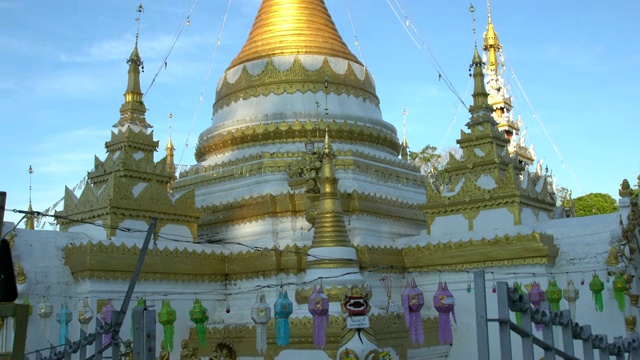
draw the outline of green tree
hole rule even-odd
[[[583,216],[612,213],[618,211],[618,206],[616,200],[611,195],[602,193],[589,193],[589,194],[575,198],[574,201],[576,208],[576,216],[580,217]]]
[[[409,152],[409,160],[420,167],[422,173],[425,174],[440,172],[446,167],[451,155],[459,159],[462,154],[462,150],[458,147],[452,146],[445,148],[441,151],[437,151],[436,147],[431,145],[427,145],[418,152]]]

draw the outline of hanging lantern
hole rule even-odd
[[[256,302],[251,310],[252,319],[256,325],[256,347],[257,351],[261,354],[265,354],[267,347],[267,330],[266,325],[271,318],[271,310],[270,306],[266,302],[265,295],[262,293],[256,295]]]
[[[158,314],[158,322],[163,325],[164,335],[162,343],[169,352],[173,351],[174,343],[174,324],[177,318],[175,309],[171,307],[170,300],[162,300],[162,306],[160,311]]]
[[[545,293],[541,288],[538,282],[534,281],[531,285],[531,287],[528,292],[529,298],[531,303],[535,309],[539,309],[542,302],[546,300]],[[537,331],[541,330],[543,326],[542,324],[534,324]]]
[[[547,289],[545,290],[545,294],[546,298],[550,305],[550,309],[553,311],[560,311],[560,302],[562,299],[563,294],[562,293],[562,289],[557,285],[557,280],[550,280]]]
[[[618,304],[618,307],[621,312],[624,312],[626,303],[625,292],[627,288],[627,284],[624,278],[621,273],[617,273],[613,281],[614,296]]]
[[[86,333],[87,331],[88,325],[92,320],[94,316],[94,313],[89,304],[88,298],[85,298],[83,302],[83,307],[79,310],[78,315],[78,321],[81,325],[81,329]]]
[[[274,308],[274,316],[276,320],[275,325],[276,335],[276,341],[277,345],[281,346],[285,346],[289,344],[290,337],[289,318],[293,311],[292,307],[292,303],[289,299],[286,290],[282,289],[279,293],[279,296],[275,303]]]
[[[143,298],[145,297],[141,297],[137,299],[137,302],[133,309],[137,309],[146,307],[146,300]],[[131,314],[131,324],[130,328],[131,338],[135,337],[134,336],[134,312],[132,309]]]
[[[43,296],[43,300],[38,304],[38,315],[42,320],[48,319],[52,316],[53,312],[53,306],[49,301],[47,297],[48,296]]]
[[[591,281],[589,284],[589,288],[592,292],[595,303],[595,307],[597,312],[603,312],[603,302],[602,293],[604,289],[604,285],[603,281],[599,278],[598,274],[594,273]]]
[[[402,303],[405,316],[405,322],[409,329],[411,340],[414,345],[421,344],[424,342],[424,337],[420,312],[424,304],[424,295],[417,287],[415,279],[411,279],[411,281],[407,280],[404,291],[401,296]]]
[[[437,290],[433,297],[434,308],[435,308],[439,315],[439,340],[440,344],[452,344],[453,340],[451,325],[450,314],[453,316],[453,320],[457,323],[454,309],[455,301],[452,293],[450,292],[446,283],[439,282]]]
[[[572,321],[576,322],[575,321],[576,302],[579,297],[579,290],[575,286],[573,280],[568,280],[567,287],[563,291],[563,296],[565,300],[569,303],[569,308],[571,315]]]
[[[322,285],[317,289],[314,285],[314,290],[309,299],[308,306],[309,312],[313,315],[314,327],[314,342],[316,349],[324,349],[325,344],[326,342],[325,327],[329,327],[330,322],[329,309],[329,300],[326,294],[324,293]]]
[[[112,325],[112,315],[114,311],[117,311],[113,305],[111,299],[109,299],[106,306],[103,307],[100,312],[100,317],[103,323],[107,324],[107,323]],[[104,347],[111,342],[112,335],[110,331],[109,333],[103,334],[103,338],[102,343]]]
[[[519,294],[523,295],[526,294],[526,293],[522,287],[522,284],[517,282],[518,281],[514,281],[513,285],[516,290],[517,290]],[[516,324],[520,326],[522,325],[521,316],[521,312],[517,311],[515,312]]]
[[[387,314],[396,312],[399,310],[394,302],[393,303],[391,291],[392,287],[392,282],[393,278],[392,276],[388,274],[384,274],[379,280],[381,282],[384,289],[386,293],[388,300],[387,309]]]
[[[68,334],[68,325],[72,320],[73,316],[66,303],[62,303],[60,310],[56,315],[56,321],[60,324],[59,345],[65,345]]]
[[[190,320],[196,324],[196,330],[199,340],[199,345],[201,346],[205,345],[206,341],[206,332],[205,325],[209,318],[207,314],[207,310],[202,304],[200,299],[196,298],[193,306],[189,312]]]
[[[53,305],[49,301],[47,296],[43,296],[42,300],[37,306],[37,314],[40,318],[40,325],[43,336],[48,342],[50,329],[50,325],[47,320],[52,316],[53,312]]]

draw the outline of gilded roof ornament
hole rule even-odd
[[[241,64],[256,60],[285,55],[321,55],[345,59],[362,65],[355,55],[351,52],[338,32],[323,0],[263,0],[248,38],[241,51],[231,63],[229,69]]]

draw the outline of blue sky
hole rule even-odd
[[[105,158],[104,142],[109,139],[111,127],[118,119],[126,83],[127,59],[134,44],[137,0],[35,2],[0,0],[0,47],[0,104],[3,110],[2,131],[3,154],[0,163],[4,176],[0,190],[8,192],[7,209],[26,209],[28,203],[29,165],[33,165],[33,208],[42,211],[63,196],[65,185],[72,187],[92,168],[94,156]],[[516,106],[513,114],[522,116],[528,131],[528,143],[533,143],[537,154],[555,174],[559,185],[571,188],[576,196],[591,192],[606,192],[617,198],[617,188],[624,177],[633,183],[640,170],[637,114],[632,104],[636,103],[640,63],[639,31],[635,25],[640,14],[640,3],[633,1],[492,1],[493,21],[503,46],[508,69],[503,76],[510,82]],[[374,75],[384,119],[395,125],[402,136],[402,109],[407,108],[407,138],[412,151],[429,144],[442,148],[453,146],[469,115],[438,75],[424,51],[426,44],[460,96],[469,84],[468,67],[474,50],[469,1],[383,0],[326,0],[327,5],[346,43]],[[177,157],[184,164],[194,164],[193,154],[199,133],[209,126],[216,82],[245,41],[260,2],[256,0],[232,0],[222,33],[220,33],[228,0],[200,1],[188,0],[144,0],[139,49],[146,66],[141,85],[145,92],[157,72],[157,79],[146,95],[147,117],[163,150],[169,131],[168,113],[173,113],[172,131]],[[475,2],[479,44],[487,22],[485,2]],[[168,58],[166,70],[162,66],[169,47],[193,6],[189,26],[184,28]],[[5,220],[17,221],[20,216],[7,211]],[[516,76],[533,107],[529,106],[512,73]],[[393,5],[402,20],[397,19],[389,4]],[[419,46],[412,41],[406,30],[415,36]],[[468,106],[472,99],[468,93],[464,99]]]

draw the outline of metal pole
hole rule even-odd
[[[0,236],[4,235],[3,231],[4,215],[6,205],[6,201],[7,193],[3,191],[0,191]]]
[[[488,333],[487,311],[486,304],[486,299],[485,276],[484,270],[478,270],[474,272],[474,289],[475,299],[476,321],[477,345],[477,351],[478,349],[477,358],[480,360],[490,360],[490,355]]]
[[[146,234],[138,259],[137,263],[135,268],[124,299],[120,311],[115,311],[112,315],[112,336],[111,343],[115,343],[115,346],[119,346],[118,342],[120,329],[126,314],[126,311],[128,307],[139,275],[148,249],[151,238],[155,230],[157,222],[157,218],[153,217]],[[112,344],[108,344],[103,346],[87,359],[92,360],[97,356],[102,354]],[[117,354],[117,350],[113,350],[114,354]]]
[[[506,282],[501,281],[497,283],[498,309],[499,328],[501,359],[506,360],[512,360],[511,338],[510,321],[508,302],[508,293],[507,295],[508,285]]]

